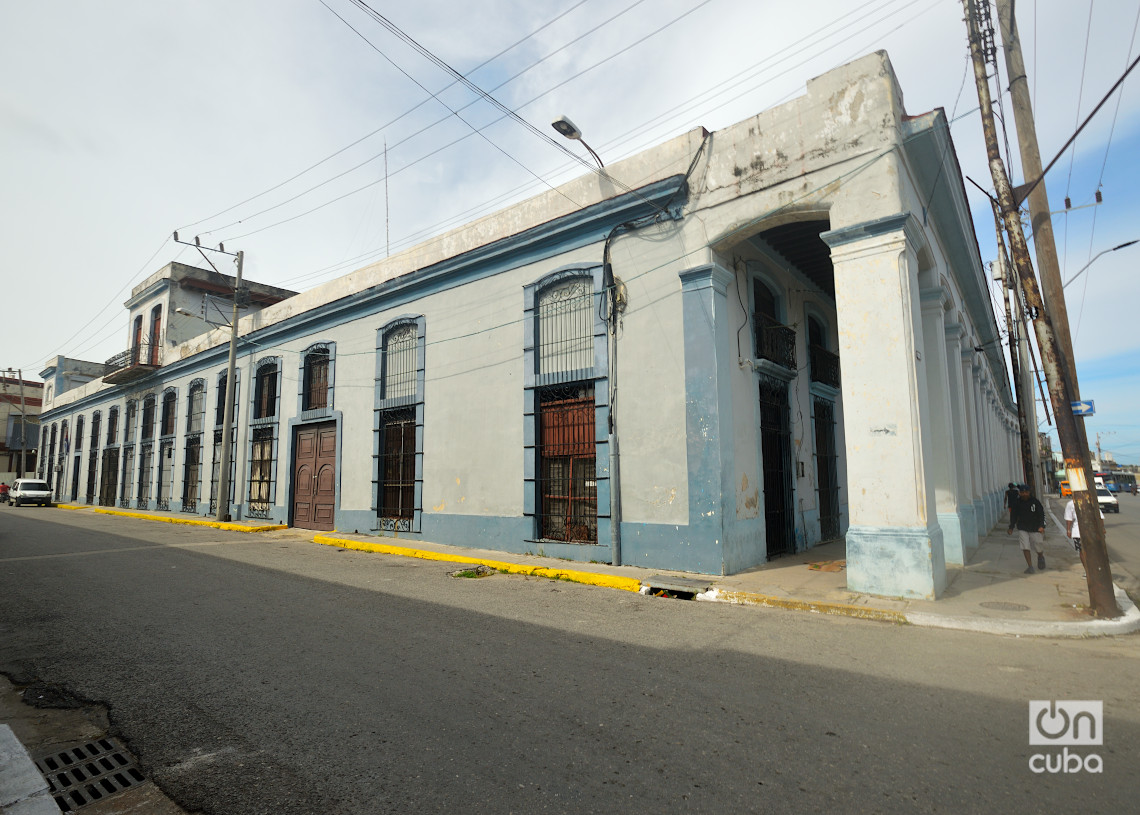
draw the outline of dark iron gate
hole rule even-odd
[[[765,509],[766,549],[768,558],[795,552],[792,470],[791,465],[791,432],[788,385],[781,380],[762,375],[759,379],[759,397]]]
[[[117,501],[119,460],[119,448],[106,448],[103,453],[103,461],[99,494],[99,505],[107,507],[115,506]]]
[[[838,468],[835,433],[834,404],[826,399],[815,397],[814,402],[814,414],[818,501],[822,542],[840,538],[840,524]]]

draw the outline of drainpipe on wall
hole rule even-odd
[[[611,545],[611,563],[615,566],[622,565],[620,528],[621,520],[620,485],[618,439],[615,404],[617,372],[617,319],[619,308],[619,294],[609,257],[610,242],[620,227],[616,227],[607,238],[604,249],[603,270],[603,284],[608,296],[607,332],[609,345],[608,409],[608,464],[610,487]]]

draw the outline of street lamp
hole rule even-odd
[[[1106,253],[1113,252],[1130,246],[1140,242],[1139,238],[1102,251],[1097,254],[1067,281],[1063,284],[1062,288],[1064,288],[1074,281],[1086,270],[1091,266],[1093,262]]]
[[[604,170],[604,164],[595,152],[582,138],[582,133],[567,116],[561,116],[552,122],[552,127],[560,134],[568,139],[580,141],[597,163],[602,170]]]

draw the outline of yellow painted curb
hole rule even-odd
[[[634,578],[565,569],[556,569],[483,559],[419,549],[318,535],[313,538],[316,543],[360,551],[455,563],[482,565],[504,572],[571,581],[584,584],[636,592],[640,590],[641,582]]]
[[[59,504],[54,504],[55,509],[56,508],[68,510],[82,510],[91,508],[87,505],[81,505]]]
[[[728,591],[718,589],[718,600],[734,603],[745,604],[840,616],[844,616],[904,624],[909,623],[904,612],[838,603],[816,602],[774,597],[750,592]]]
[[[288,527],[282,525],[270,525],[250,526],[191,518],[159,516],[135,512],[102,508],[92,508],[92,511],[98,514],[105,514],[174,524],[211,527],[227,531],[231,531],[251,533],[284,529]]]

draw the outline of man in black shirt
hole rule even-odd
[[[1043,571],[1046,567],[1043,554],[1044,510],[1039,500],[1032,496],[1028,486],[1023,484],[1019,488],[1019,498],[1012,504],[1010,523],[1007,533],[1011,535],[1016,526],[1018,532],[1019,544],[1027,563],[1026,575],[1034,573],[1030,548],[1031,543],[1037,554],[1037,568]]]
[[[1019,498],[1019,491],[1017,485],[1011,482],[1010,482],[1005,493],[1005,508],[1012,512],[1014,504]]]

